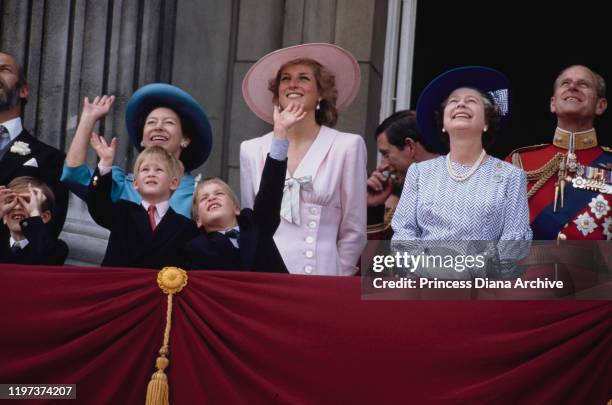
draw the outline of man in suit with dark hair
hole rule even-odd
[[[68,190],[60,181],[65,155],[60,151],[38,140],[23,128],[22,120],[23,112],[29,93],[29,89],[23,67],[19,65],[13,56],[0,51],[0,185],[7,185],[13,178],[21,176],[29,176],[37,178],[43,181],[53,190],[56,201],[52,217],[51,227],[56,235],[60,233],[65,221],[68,203]],[[0,229],[0,233],[6,233],[6,229]]]
[[[382,156],[380,164],[374,171],[367,181],[368,229],[368,239],[390,239],[392,232],[390,225],[391,220],[403,188],[404,179],[410,165],[439,156],[441,152],[437,145],[429,145],[421,135],[417,125],[415,112],[411,110],[401,110],[388,117],[376,128],[375,135],[378,149]]]

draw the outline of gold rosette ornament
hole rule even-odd
[[[169,405],[169,388],[168,379],[164,370],[168,367],[169,363],[168,355],[169,353],[169,343],[172,309],[172,298],[174,294],[179,293],[187,284],[188,278],[186,270],[175,267],[165,267],[157,274],[157,283],[159,287],[168,297],[167,301],[166,320],[162,346],[159,351],[159,356],[156,360],[156,366],[157,370],[152,376],[147,388],[146,405]]]
[[[166,294],[175,294],[179,292],[187,285],[188,279],[187,272],[184,270],[177,267],[165,267],[157,274],[157,283],[161,290]]]

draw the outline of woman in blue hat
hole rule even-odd
[[[189,172],[205,162],[212,148],[212,132],[207,116],[197,101],[182,89],[169,84],[153,83],[142,87],[133,94],[126,107],[126,125],[131,141],[138,151],[153,145],[161,146],[174,156],[182,160],[186,172],[178,188],[170,200],[170,206],[177,212],[191,219],[191,200],[195,185],[194,177]],[[94,170],[85,163],[90,136],[97,121],[105,117],[109,112],[114,102],[115,96],[97,97],[91,102],[85,97],[83,110],[77,131],[68,151],[61,180],[80,198],[84,198]],[[113,200],[123,199],[140,203],[140,197],[133,186],[133,178],[117,165],[110,168],[99,168],[103,171],[112,170],[113,180],[112,196]]]
[[[502,73],[490,68],[473,66],[454,69],[446,72],[434,79],[421,94],[417,106],[417,120],[419,128],[430,145],[439,145],[441,141],[449,147],[449,153],[431,160],[411,165],[407,173],[401,198],[392,221],[394,240],[440,240],[444,241],[461,240],[529,240],[532,236],[530,227],[526,188],[527,180],[523,171],[486,153],[500,125],[508,119],[510,88],[507,78]]]

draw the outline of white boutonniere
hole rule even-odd
[[[30,148],[28,143],[17,141],[18,142],[14,142],[10,149],[10,152],[16,153],[23,156],[30,154],[31,152]]]

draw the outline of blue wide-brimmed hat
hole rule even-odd
[[[477,89],[483,93],[488,94],[497,107],[500,116],[501,126],[505,125],[510,115],[510,82],[504,74],[494,69],[483,66],[465,66],[449,70],[441,74],[431,81],[419,96],[416,109],[417,117],[417,124],[426,144],[430,150],[441,151],[446,150],[439,136],[437,124],[435,119],[434,112],[439,109],[452,91],[462,87],[467,87]]]
[[[152,83],[139,88],[129,99],[126,109],[126,127],[133,144],[140,152],[143,148],[141,144],[145,115],[149,114],[156,107],[166,107],[172,109],[180,116],[182,123],[190,128],[189,134],[191,141],[187,147],[182,150],[180,159],[188,172],[200,166],[208,159],[212,146],[212,131],[209,121],[205,112],[198,102],[188,93],[176,86],[163,83]]]

